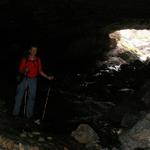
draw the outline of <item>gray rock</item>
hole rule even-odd
[[[25,149],[23,144],[19,143],[19,150],[24,150]]]
[[[150,108],[150,91],[149,93],[150,89],[150,80],[147,80],[141,90],[141,93],[144,93],[142,97],[142,100],[146,107],[149,108]]]
[[[90,144],[86,144],[86,149],[89,150],[102,150],[102,148],[99,144],[91,143]]]
[[[123,117],[123,118],[121,122],[121,126],[123,127],[130,128],[138,121],[140,117],[139,118],[139,114],[131,113],[127,112]]]
[[[99,138],[97,134],[89,125],[85,124],[80,124],[76,130],[72,132],[72,137],[73,135],[74,139],[78,141],[79,143],[84,144],[97,143],[99,140]]]
[[[45,139],[43,137],[39,137],[38,141],[41,142],[45,142]]]
[[[39,150],[39,147],[35,146],[33,147],[31,147],[30,150]]]
[[[54,139],[51,137],[47,137],[47,139],[51,141],[52,140]]]
[[[40,135],[40,132],[32,132],[33,135]]]
[[[112,150],[118,150],[118,148],[114,147],[113,146]]]
[[[64,147],[64,150],[70,150],[66,147]]]
[[[26,138],[27,137],[27,133],[25,132],[24,132],[20,134],[20,137]]]
[[[29,133],[28,132],[28,136],[31,138],[35,137],[34,136],[33,134]]]
[[[129,130],[123,133],[119,136],[119,138],[122,144],[122,150],[133,150],[137,148],[141,148],[146,149],[150,148],[150,114],[146,114],[144,118],[139,121]]]

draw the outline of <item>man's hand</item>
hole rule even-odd
[[[26,68],[25,66],[24,71],[25,74],[29,72],[29,68],[27,66]]]
[[[47,79],[50,80],[54,80],[54,76],[48,76]]]

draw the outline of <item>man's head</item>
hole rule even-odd
[[[29,48],[29,53],[30,55],[35,56],[37,53],[37,47],[35,46],[31,46],[30,50]]]

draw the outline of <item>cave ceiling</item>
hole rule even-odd
[[[9,45],[13,45],[16,43],[27,43],[33,41],[37,41],[43,45],[49,46],[50,41],[53,48],[56,47],[60,50],[60,44],[62,49],[67,49],[67,53],[75,54],[76,49],[78,49],[77,53],[79,53],[80,49],[87,51],[90,51],[87,49],[95,49],[97,41],[99,32],[98,30],[110,24],[117,23],[124,19],[149,19],[150,15],[149,7],[150,7],[149,3],[146,1],[137,2],[129,0],[124,0],[119,2],[115,1],[103,0],[85,0],[47,0],[43,1],[35,0],[0,0],[0,28],[1,36],[0,34],[1,43]],[[87,43],[91,43],[87,47]]]

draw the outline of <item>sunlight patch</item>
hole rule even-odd
[[[110,39],[113,41],[113,45],[114,49],[112,51],[112,55],[115,56],[119,55],[126,52],[131,53],[129,54],[133,55],[141,61],[144,62],[149,59],[150,59],[150,30],[145,30],[147,29],[142,30],[130,29],[123,29],[125,30],[121,30],[113,32],[109,34]]]

